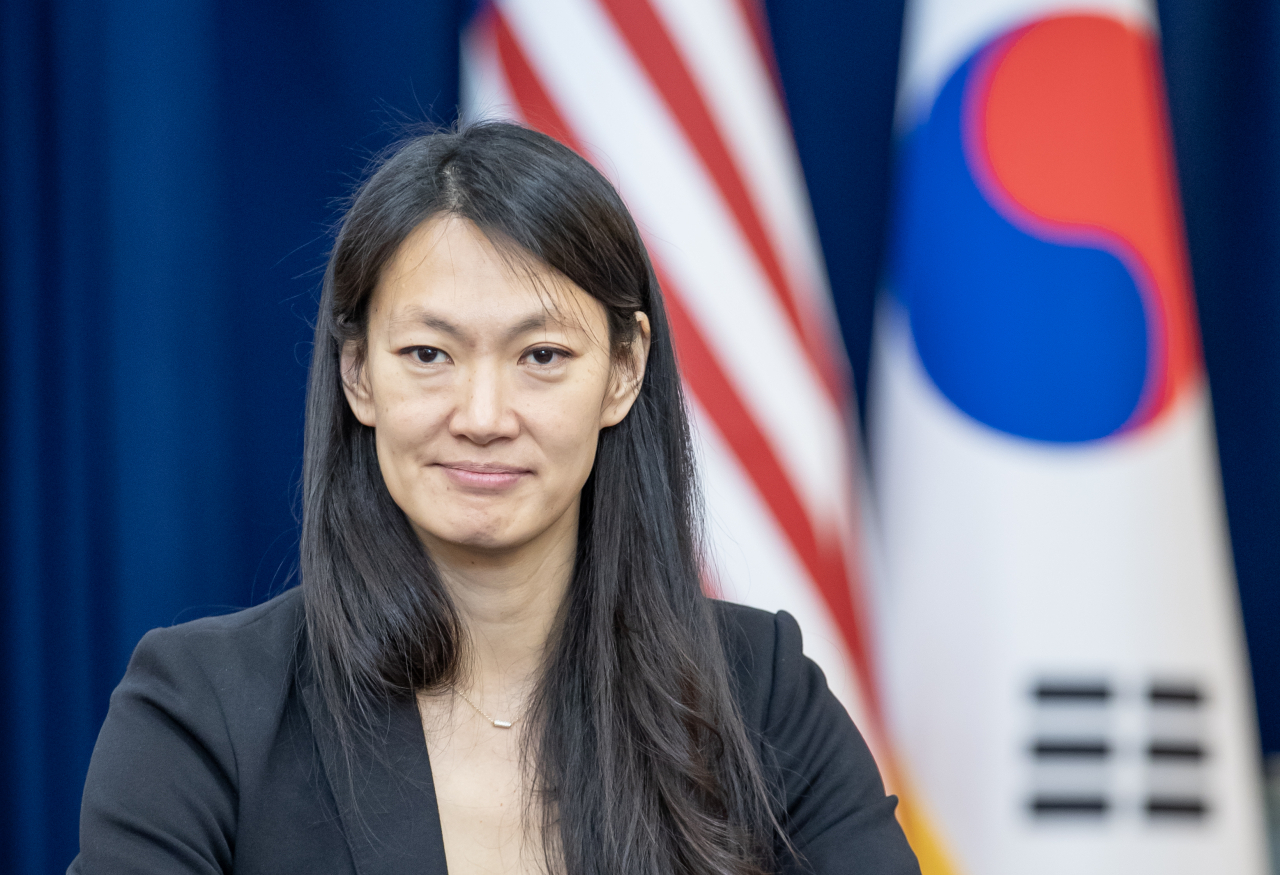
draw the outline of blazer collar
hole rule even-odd
[[[334,798],[358,875],[447,875],[447,867],[428,753],[416,703],[411,699],[388,702],[386,723],[374,734],[375,741],[359,743],[346,755],[337,742],[336,724],[314,680],[301,682],[304,703],[316,738],[326,778]]]

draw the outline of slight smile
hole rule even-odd
[[[532,473],[530,469],[500,464],[463,461],[451,463],[436,463],[444,470],[451,481],[456,485],[472,491],[499,491],[507,489],[519,482],[521,478]]]

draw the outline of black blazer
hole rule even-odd
[[[115,691],[91,760],[82,805],[79,853],[69,873],[233,873],[271,875],[333,873],[443,875],[447,871],[426,745],[414,701],[392,704],[383,758],[357,754],[354,783],[343,777],[331,719],[299,658],[303,624],[302,597],[295,588],[259,607],[149,632],[138,645],[123,681]],[[801,653],[801,634],[793,617],[717,602],[727,654],[737,680],[744,721],[781,766],[788,830],[811,870],[788,865],[787,872],[918,873],[917,863],[894,817],[895,797],[886,797],[874,761],[849,716],[827,688],[821,671]]]

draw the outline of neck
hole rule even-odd
[[[508,718],[522,707],[543,663],[546,650],[570,582],[576,550],[577,509],[531,542],[506,551],[481,551],[454,544],[433,543],[427,544],[467,632],[466,662],[459,686],[489,713]]]

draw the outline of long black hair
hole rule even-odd
[[[651,344],[641,389],[627,417],[600,434],[594,466],[583,490],[575,567],[530,709],[526,766],[542,808],[544,853],[572,875],[769,872],[779,836],[758,754],[739,714],[714,615],[700,585],[698,496],[688,420],[663,301],[639,233],[616,190],[588,162],[552,138],[513,124],[486,123],[409,139],[380,161],[356,193],[338,232],[324,279],[307,400],[301,569],[311,667],[347,745],[361,743],[361,732],[389,699],[443,687],[457,679],[464,646],[463,628],[432,561],[382,482],[372,429],[357,422],[343,394],[339,359],[345,343],[364,344],[368,305],[382,271],[412,230],[431,217],[450,213],[474,223],[497,247],[551,266],[603,304],[608,316],[611,350],[619,363],[635,334],[637,310],[650,317]]]

